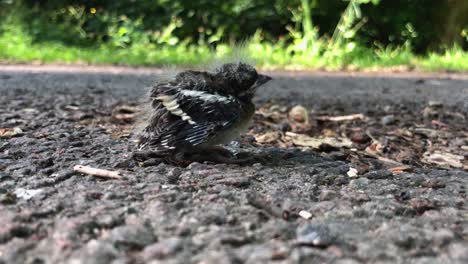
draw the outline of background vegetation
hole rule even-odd
[[[203,63],[215,57],[226,56],[233,52],[232,47],[241,44],[246,53],[264,67],[317,68],[358,68],[402,66],[408,68],[468,70],[468,0],[255,0],[226,0],[222,1],[204,0],[128,0],[122,1],[98,0],[0,0],[0,60],[8,62],[44,62],[143,65],[180,64],[194,64]]]

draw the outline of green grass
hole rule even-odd
[[[210,54],[210,50],[206,48],[200,48],[179,46],[175,47],[170,46],[156,47],[150,45],[146,46],[135,46],[124,49],[101,45],[97,47],[82,47],[66,46],[60,43],[54,42],[47,42],[35,43],[25,35],[8,32],[0,36],[0,61],[10,63],[14,63],[18,62],[23,63],[33,62],[50,63],[64,63],[109,64],[136,65],[191,64],[195,64],[200,62],[200,58],[205,59],[209,58]]]
[[[448,49],[443,54],[431,53],[425,56],[416,56],[406,47],[365,48],[354,44],[332,49],[322,40],[318,41],[311,47],[307,47],[299,40],[291,44],[262,42],[254,37],[251,41],[244,44],[244,54],[252,59],[261,67],[269,69],[273,68],[290,69],[377,69],[402,66],[431,71],[447,70],[460,71],[468,71],[468,52],[456,47]],[[146,43],[137,44],[124,48],[119,48],[104,44],[94,47],[85,47],[67,46],[57,42],[45,42],[35,43],[31,38],[17,28],[7,28],[0,36],[0,62],[7,63],[23,63],[38,62],[43,63],[127,65],[136,66],[186,65],[193,65],[202,64],[217,58],[223,58],[234,51],[228,45],[219,45],[214,51],[207,47],[183,44],[175,46]]]
[[[461,49],[457,47],[455,47],[446,50],[444,54],[440,54],[432,53],[427,56],[423,58],[419,59],[418,64],[424,69],[432,71],[441,70],[464,71],[468,71],[468,52]]]

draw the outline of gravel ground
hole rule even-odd
[[[456,169],[448,170],[420,166],[411,172],[394,175],[385,170],[373,169],[363,175],[351,178],[346,174],[351,164],[328,157],[319,152],[293,148],[253,147],[241,144],[232,147],[265,155],[268,159],[264,163],[247,166],[191,163],[186,169],[167,165],[135,164],[130,157],[133,146],[130,130],[132,125],[114,117],[118,107],[138,105],[145,88],[157,78],[158,70],[91,70],[75,69],[68,71],[35,67],[6,67],[0,67],[0,128],[21,128],[17,135],[0,139],[0,263],[468,263],[468,213],[466,199],[468,172]],[[468,79],[466,75],[400,75],[392,76],[336,74],[295,74],[275,72],[275,80],[261,90],[256,100],[259,105],[272,100],[289,106],[300,103],[310,109],[348,114],[363,113],[371,117],[376,110],[388,105],[413,109],[416,116],[429,100],[438,100],[448,108],[468,114]],[[73,172],[72,167],[78,164],[119,171],[124,177],[114,180],[106,180]]]

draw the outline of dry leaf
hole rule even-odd
[[[116,112],[123,113],[133,113],[137,112],[137,108],[135,107],[134,107],[127,105],[122,105],[117,107],[113,110]]]
[[[312,147],[310,148],[318,149],[324,145],[328,145],[337,148],[343,148],[343,147],[347,148],[351,147],[352,143],[349,139],[345,138],[325,137],[311,137],[306,135],[287,132],[286,135],[291,138],[292,142],[297,146]]]
[[[336,137],[337,135],[336,131],[331,129],[326,128],[322,130],[321,134],[326,137]]]
[[[415,135],[409,130],[404,128],[399,128],[395,130],[388,133],[388,135],[394,135],[407,138],[411,138]]]
[[[432,119],[431,124],[434,125],[442,127],[447,127],[449,126],[445,123],[441,121],[437,120],[433,120]]]
[[[282,106],[275,104],[273,106],[272,104],[269,108],[269,111],[274,112],[281,112],[283,113],[287,111],[287,107],[286,106]]]
[[[407,163],[415,160],[419,160],[419,158],[418,154],[415,153],[414,149],[404,149],[400,151],[394,156],[394,157],[396,161],[404,163]]]
[[[255,140],[259,143],[271,143],[275,142],[280,139],[281,135],[279,132],[274,131],[272,132],[268,132],[264,134],[258,135],[255,136]]]
[[[403,166],[399,166],[393,167],[388,169],[388,170],[393,173],[391,174],[397,175],[407,171],[412,171],[413,169],[413,167],[405,165],[401,165]]]
[[[128,122],[132,121],[135,117],[137,109],[134,107],[133,107],[126,105],[115,107],[112,113],[112,117],[116,120],[127,122]]]
[[[135,116],[135,114],[116,114],[112,116],[114,117],[113,118],[117,119],[118,120],[127,121],[131,121]]]
[[[282,110],[283,110],[280,106],[274,105],[268,108],[264,107],[263,107],[257,110],[256,110],[255,114],[262,116],[263,118],[271,120],[275,122],[275,123],[279,123],[284,117],[280,112]]]
[[[301,134],[305,134],[311,131],[312,127],[313,126],[309,123],[300,123],[291,121],[289,125],[290,125],[291,129],[292,132]]]
[[[378,141],[373,141],[367,148],[366,146],[365,152],[366,152],[373,155],[377,155],[383,152],[384,147],[382,143]]]
[[[423,157],[423,162],[431,164],[436,164],[443,167],[448,167],[463,168],[462,159],[463,161],[464,157],[459,155],[455,155],[450,153],[437,151],[433,153],[427,152],[423,153],[424,159]]]
[[[0,128],[0,138],[8,138],[12,137],[16,135],[21,135],[23,133],[22,129],[18,127],[13,127],[15,128]]]
[[[122,131],[120,132],[115,132],[111,134],[111,137],[115,139],[120,138],[129,138],[131,134],[131,131]]]
[[[414,129],[414,133],[417,134],[425,136],[429,138],[448,138],[452,137],[452,133],[444,131],[426,128],[419,127]]]

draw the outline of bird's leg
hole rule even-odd
[[[140,162],[153,158],[161,158],[161,156],[154,152],[150,151],[136,151],[132,153],[132,158],[137,161]]]
[[[185,157],[185,153],[181,152],[179,152],[174,155],[169,157],[165,159],[168,163],[179,166],[186,167],[192,163],[193,161]]]
[[[152,160],[157,161],[163,161],[170,164],[186,167],[192,162],[211,162],[215,163],[236,164],[244,164],[253,163],[257,161],[255,156],[245,157],[244,154],[242,158],[238,158],[225,148],[218,146],[210,146],[212,147],[199,148],[186,152],[178,152],[171,155],[162,155],[154,152],[148,151],[141,151],[133,153],[133,159],[139,162],[147,162]],[[156,162],[155,165],[160,163]]]
[[[141,164],[146,167],[146,166],[157,165],[163,162],[174,165],[186,167],[192,162],[186,158],[183,152],[179,152],[172,154],[167,154],[163,155],[159,153],[151,151],[135,151],[132,155],[133,159]]]

